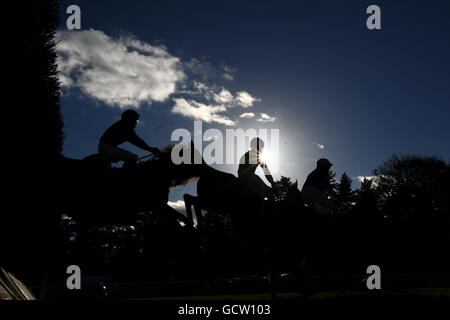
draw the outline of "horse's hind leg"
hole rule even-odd
[[[186,212],[188,221],[193,224],[192,206],[192,196],[188,194],[184,194],[183,197],[185,204]]]
[[[201,206],[200,208],[199,198],[188,194],[184,194],[183,198],[184,198],[187,216],[188,220],[192,223],[192,226],[194,224],[192,208],[193,205],[194,209],[194,213],[196,217],[197,221],[197,224],[201,224],[200,223],[202,219]]]
[[[194,225],[193,215],[192,211],[192,207],[194,204],[194,212],[195,210],[195,203],[196,197],[193,196],[188,194],[184,194],[183,196],[185,204],[187,217],[188,221],[192,224],[190,225]]]
[[[203,221],[203,217],[201,209],[200,200],[200,198],[199,197],[195,197],[194,206],[194,210],[196,217],[197,221],[197,225],[202,226]]]

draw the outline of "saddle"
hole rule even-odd
[[[106,157],[98,153],[87,156],[81,160],[90,168],[88,169],[90,169],[101,174],[108,175],[112,174],[112,161]]]
[[[111,167],[112,161],[103,155],[99,153],[98,153],[87,156],[81,160],[86,161],[87,161],[93,164],[95,164],[99,166],[107,167]]]

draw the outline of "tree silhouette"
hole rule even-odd
[[[425,218],[430,218],[431,216],[448,215],[449,211],[449,203],[448,194],[450,194],[449,183],[449,167],[445,162],[434,157],[429,157],[413,155],[406,155],[401,157],[394,155],[382,164],[378,169],[374,170],[376,189],[384,214],[393,222],[398,222],[406,219]]]
[[[361,181],[361,185],[360,188],[357,192],[359,196],[363,197],[370,194],[375,194],[373,188],[373,184],[372,179],[365,178]]]
[[[357,205],[360,209],[362,211],[366,214],[376,214],[378,211],[378,198],[376,190],[376,186],[374,184],[372,179],[364,178],[359,189],[356,192]]]
[[[281,176],[280,180],[274,182],[275,187],[273,189],[275,196],[275,198],[279,200],[284,199],[289,188],[290,187],[294,184],[289,177]]]
[[[2,56],[4,63],[2,71],[2,94],[4,107],[2,111],[3,124],[4,148],[8,151],[9,157],[3,157],[2,166],[8,170],[2,178],[6,190],[4,206],[11,209],[1,215],[0,225],[5,229],[1,231],[2,263],[19,277],[38,269],[43,264],[35,265],[36,261],[46,261],[42,254],[52,254],[47,250],[55,244],[52,234],[57,228],[54,206],[56,200],[53,191],[55,187],[52,181],[55,163],[61,152],[63,136],[59,102],[59,93],[54,36],[59,22],[58,15],[58,2],[54,0],[43,0],[25,3],[17,2],[9,2],[2,4],[2,12],[6,13],[1,20],[3,35],[2,41],[3,45]]]
[[[343,214],[349,210],[354,205],[355,199],[355,192],[351,189],[352,179],[344,172],[341,177],[340,181],[336,185],[336,193],[334,197],[337,206],[337,210],[338,214]]]
[[[331,189],[330,191],[332,196],[335,196],[336,192],[337,185],[336,178],[336,173],[331,170],[330,169],[328,173],[329,175],[329,179],[331,187]]]
[[[386,238],[386,249],[384,253],[385,259],[391,266],[395,266],[398,270],[421,271],[427,271],[448,270],[450,263],[447,253],[450,236],[449,186],[449,165],[435,157],[412,155],[398,156],[394,155],[373,172],[376,177],[374,181],[376,193],[379,200],[379,208],[385,220]],[[401,251],[401,258],[397,255]]]

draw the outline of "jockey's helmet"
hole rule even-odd
[[[123,111],[121,118],[123,120],[138,120],[140,116],[135,110],[130,109]]]
[[[251,149],[260,151],[264,148],[264,144],[263,140],[258,137],[251,139],[250,145]]]
[[[324,168],[329,168],[333,165],[329,160],[325,158],[322,158],[317,161],[317,167]]]

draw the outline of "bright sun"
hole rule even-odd
[[[262,162],[268,164],[266,163],[270,162],[270,152],[266,149],[264,149],[261,153],[260,155],[260,159]]]

